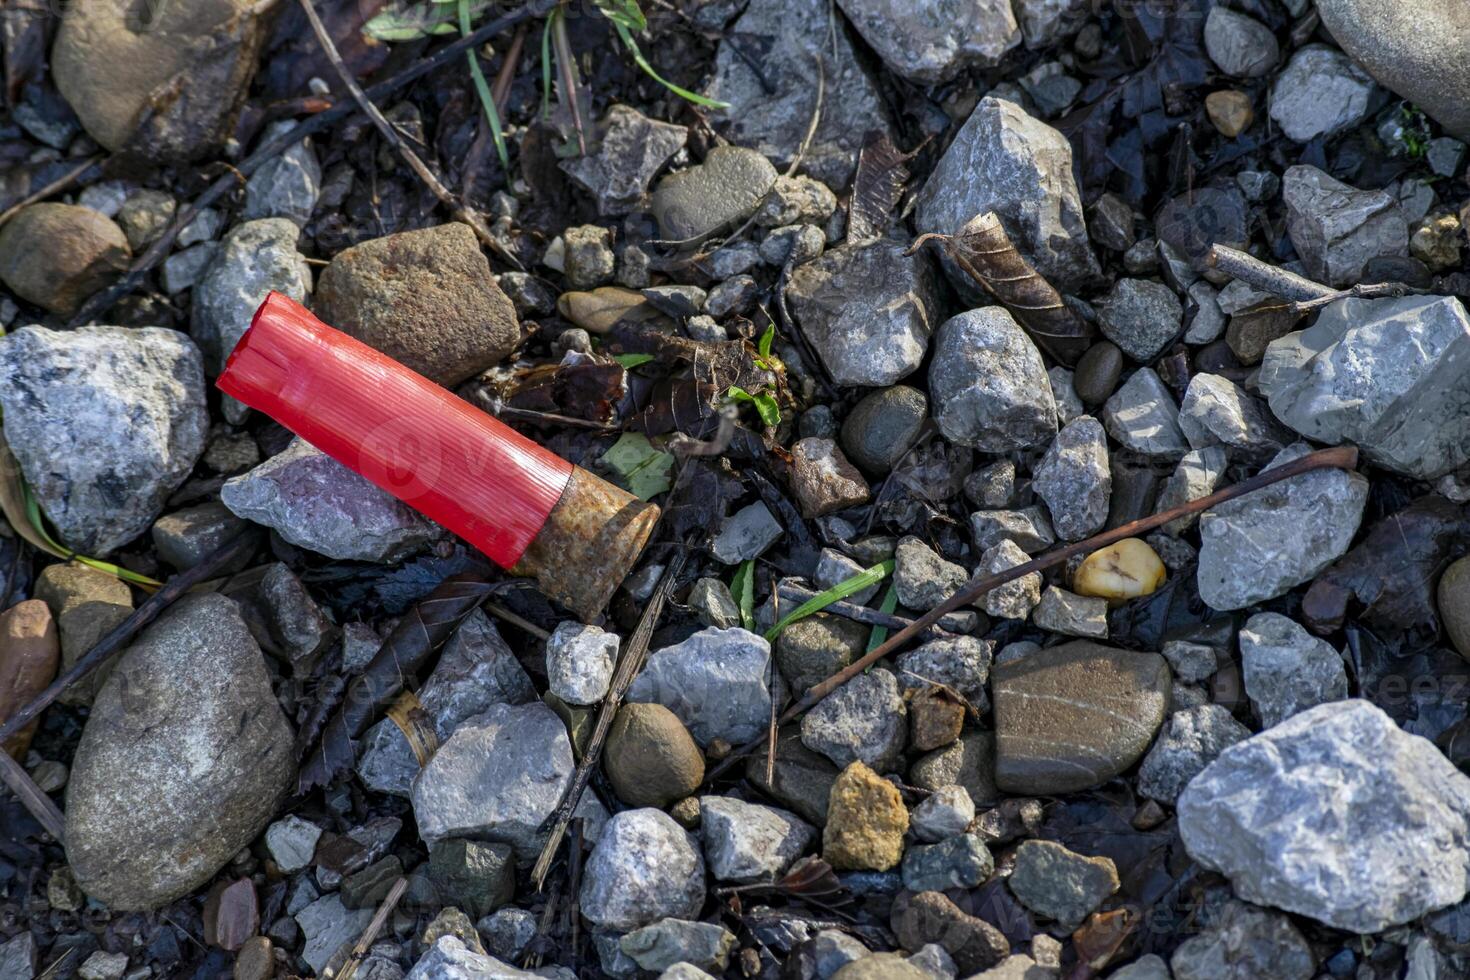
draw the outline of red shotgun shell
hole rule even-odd
[[[574,466],[393,359],[318,320],[301,305],[276,292],[270,292],[231,355],[217,383],[221,391],[270,416],[326,454],[466,540],[505,569],[516,564],[539,533],[572,479]]]

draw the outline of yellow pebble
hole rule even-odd
[[[1167,577],[1165,566],[1151,547],[1141,539],[1129,538],[1089,554],[1077,569],[1073,583],[1073,591],[1080,595],[1105,598],[1112,604],[1118,604],[1131,599],[1152,594],[1164,583]]]

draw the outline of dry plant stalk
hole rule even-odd
[[[911,253],[930,239],[938,240],[948,256],[980,286],[1008,309],[1035,343],[1063,365],[1073,366],[1092,342],[1093,328],[1064,303],[1059,292],[1027,262],[1010,240],[998,216],[993,211],[971,218],[956,235],[928,234],[920,237],[910,249]]]

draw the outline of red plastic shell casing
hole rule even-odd
[[[300,304],[273,291],[259,307],[216,382],[220,390],[272,418],[326,454],[469,542],[502,567],[513,566],[542,528],[566,488],[574,466],[393,359],[320,321]]]

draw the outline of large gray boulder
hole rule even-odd
[[[261,652],[232,601],[216,594],[196,594],[182,598],[127,649],[97,695],[73,761],[67,792],[65,838],[68,863],[85,892],[116,910],[153,910],[204,885],[264,829],[295,776],[294,736],[274,695]]]
[[[1367,116],[1375,90],[1373,79],[1341,52],[1324,44],[1308,44],[1298,49],[1273,83],[1269,108],[1271,118],[1289,138],[1301,142],[1332,135],[1356,125]]]
[[[281,452],[246,473],[228,480],[220,490],[221,501],[237,516],[272,528],[290,543],[338,560],[390,562],[402,559],[440,536],[441,529],[404,503],[298,437]]]
[[[446,645],[433,671],[416,695],[441,744],[448,740],[462,722],[487,710],[492,704],[523,704],[536,699],[535,688],[522,666],[485,613],[477,610],[469,615]],[[420,766],[402,730],[392,719],[383,718],[363,735],[357,770],[364,784],[375,791],[408,797]]]
[[[632,930],[669,916],[696,920],[705,899],[705,865],[695,839],[666,814],[657,809],[645,808],[623,811],[608,820],[585,867],[580,895],[581,913],[595,925],[612,930]]]
[[[1201,542],[1197,579],[1200,597],[1216,610],[1240,609],[1280,595],[1312,578],[1347,551],[1360,524],[1368,493],[1368,480],[1359,473],[1327,468],[1306,473],[1241,496],[1202,513],[1199,524]],[[1269,470],[1307,454],[1311,450],[1304,442],[1287,447],[1264,469]]]
[[[971,310],[948,319],[939,329],[929,370],[929,384],[935,419],[942,434],[951,441],[989,453],[1002,453],[1044,445],[1056,435],[1058,420],[1050,383],[1040,354],[1032,341],[1004,307],[994,306]]]
[[[863,38],[895,73],[922,85],[943,81],[970,66],[987,67],[995,66],[1008,51],[1020,44],[1023,36],[1010,0],[974,0],[958,5],[942,0],[840,0],[839,5]]]
[[[1066,541],[1080,540],[1101,530],[1107,519],[1112,485],[1106,435],[1102,425],[1091,416],[1082,415],[1063,427],[1033,472],[1033,490],[1046,503],[1056,533]]]
[[[222,371],[226,359],[248,327],[257,308],[272,290],[300,303],[306,302],[312,283],[310,266],[296,248],[301,229],[287,218],[273,217],[239,223],[226,234],[217,253],[193,290],[190,332],[205,355],[207,372],[213,377]]]
[[[1178,802],[1179,830],[1192,859],[1229,877],[1237,897],[1303,915],[1350,932],[1372,934],[1458,902],[1470,886],[1470,781],[1429,740],[1403,732],[1387,714],[1367,701],[1355,699],[1320,705],[1227,749],[1186,787]]]
[[[1346,299],[1325,308],[1311,328],[1286,335],[1268,345],[1258,381],[1275,415],[1305,437],[1331,444],[1354,442],[1373,463],[1417,479],[1433,479],[1470,462],[1470,336],[1470,318],[1459,299],[1446,296],[1413,296],[1394,299]]]
[[[906,257],[907,243],[896,239],[885,239],[868,245],[843,245],[793,270],[787,295],[793,314],[838,385],[889,386],[920,368],[941,309],[938,277],[929,259],[922,252]]]
[[[1339,44],[1379,82],[1425,111],[1460,139],[1470,139],[1470,81],[1462,67],[1470,62],[1470,6],[1458,0],[1423,0],[1409,5],[1395,0],[1318,0],[1316,6],[1324,24]]]
[[[1358,283],[1368,263],[1378,257],[1407,255],[1409,236],[1407,216],[1395,196],[1383,190],[1361,190],[1341,182],[1314,166],[1300,165],[1288,168],[1283,179],[1283,198],[1287,207],[1287,231],[1310,277],[1338,288]]]
[[[1060,289],[1072,290],[1099,276],[1099,267],[1090,245],[1078,190],[1074,178],[1071,146],[1063,135],[1010,102],[990,96],[983,98],[951,143],[918,196],[916,222],[919,233],[955,234],[971,219],[992,210],[998,215],[1013,243],[1038,271]],[[956,281],[963,290],[975,288],[962,274]]]
[[[201,354],[186,335],[168,329],[94,326],[61,332],[28,325],[0,340],[0,406],[3,410],[5,437],[27,481],[64,544],[95,556],[113,551],[146,531],[168,498],[188,476],[204,448],[208,425]]]
[[[511,845],[521,863],[534,862],[544,841],[545,825],[570,785],[574,762],[567,730],[553,710],[540,702],[521,705],[497,704],[463,723],[432,757],[413,783],[411,798],[420,836],[429,844],[450,837],[466,837]]]
[[[716,130],[732,143],[756,149],[785,171],[803,146],[822,90],[818,127],[802,157],[801,170],[835,188],[846,186],[856,168],[857,156],[870,132],[890,129],[888,112],[869,71],[859,63],[844,19],[826,0],[751,0],[738,20],[726,32],[716,54],[714,78],[703,94],[729,104],[728,108],[710,111],[709,117]],[[752,60],[752,46],[761,53]]]

